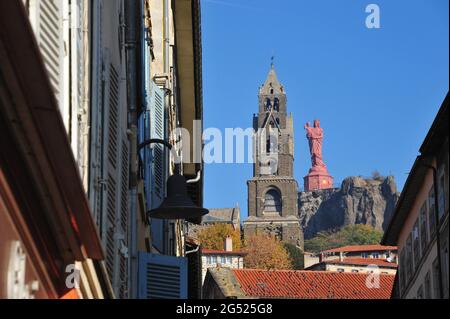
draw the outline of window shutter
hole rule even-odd
[[[139,255],[139,267],[138,271],[139,281],[139,288],[138,299],[187,299],[187,258],[183,257],[176,257],[140,252]]]
[[[128,260],[129,262],[128,253],[128,240],[129,236],[128,229],[129,222],[128,217],[128,193],[129,177],[128,173],[129,167],[128,157],[129,159],[128,145],[124,136],[122,140],[121,153],[121,168],[120,173],[121,177],[120,200],[120,234],[119,257],[119,298],[124,299],[128,298],[128,275],[129,267]]]
[[[154,208],[158,207],[161,203],[165,194],[165,171],[166,167],[165,162],[165,149],[163,145],[155,143],[150,145],[151,152],[149,154],[151,162],[149,163],[150,181],[150,188],[146,190],[150,192],[150,203],[149,207]],[[164,96],[164,92],[152,81],[150,88],[150,100],[148,104],[149,110],[148,114],[149,118],[150,138],[165,139]],[[153,246],[161,252],[164,250],[164,221],[160,219],[151,219],[151,233]]]
[[[30,0],[29,5],[29,11],[30,21],[34,31],[37,42],[44,60],[51,84],[62,113],[64,118],[63,92],[64,84],[64,54],[65,56],[63,33],[63,0]]]

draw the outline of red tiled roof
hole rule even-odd
[[[246,253],[239,251],[232,251],[218,250],[206,249],[202,248],[201,250],[202,254],[207,255],[245,255]]]
[[[397,250],[397,246],[388,246],[380,245],[376,244],[378,245],[357,245],[340,247],[323,251],[322,250],[323,253],[342,252],[354,252],[373,251],[380,251],[393,250]]]
[[[389,262],[385,259],[369,258],[343,258],[342,262],[338,259],[329,260],[325,260],[324,263],[333,264],[357,265],[365,265],[363,266],[374,265],[388,267],[397,267],[397,264],[394,262]]]
[[[367,274],[355,273],[344,273],[320,271],[298,271],[276,270],[272,271],[247,269],[232,269],[233,273],[240,284],[247,297],[274,298],[326,299],[390,299],[395,276],[393,275],[380,275],[380,284],[379,288],[368,288],[366,284]]]

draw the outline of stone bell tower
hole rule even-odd
[[[254,159],[253,178],[247,181],[248,189],[248,207],[249,217],[244,223],[244,236],[248,236],[256,232],[263,231],[274,235],[283,241],[294,244],[303,249],[303,235],[298,216],[298,185],[293,176],[294,148],[294,136],[292,115],[287,113],[286,104],[287,100],[284,88],[278,80],[273,64],[272,64],[264,84],[260,87],[258,97],[259,104],[258,113],[253,115],[253,127],[256,133],[254,140]]]

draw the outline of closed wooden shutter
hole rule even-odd
[[[47,70],[51,84],[62,113],[64,118],[63,102],[64,76],[64,54],[65,56],[63,33],[63,0],[30,0],[28,10],[31,24]]]
[[[120,218],[119,225],[120,223],[119,238],[119,297],[122,299],[128,298],[129,258],[128,254],[129,240],[128,242],[129,235],[128,231],[129,227],[128,208],[128,197],[129,175],[129,154],[127,140],[126,142],[125,135],[122,140],[121,151],[121,165],[120,176],[121,180],[120,193]]]
[[[157,208],[161,203],[165,194],[165,181],[166,177],[165,150],[164,146],[160,144],[154,143],[146,147],[140,151],[140,155],[142,163],[146,201],[148,209]],[[164,93],[153,81],[148,88],[149,93],[145,100],[146,104],[146,108],[139,118],[139,133],[138,142],[141,143],[151,138],[165,139],[164,97]],[[160,219],[152,219],[150,222],[152,245],[161,252],[164,252],[164,221]]]
[[[156,208],[160,205],[164,198],[165,192],[166,171],[165,154],[165,146],[157,143],[149,145],[150,150],[146,167],[148,171],[148,176],[149,181],[147,191],[149,194],[147,203],[149,207]],[[164,92],[152,81],[150,88],[149,102],[147,100],[147,113],[146,124],[149,129],[149,138],[165,139],[164,96]],[[153,246],[161,252],[164,252],[164,221],[160,219],[151,219],[151,236]]]
[[[140,252],[139,255],[139,267],[138,271],[139,285],[138,299],[187,299],[187,257],[176,257]]]

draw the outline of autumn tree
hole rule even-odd
[[[381,240],[383,233],[369,225],[359,224],[354,225],[348,225],[337,231],[328,231],[320,232],[314,237],[305,241],[305,251],[316,252],[349,245],[360,245],[379,244]]]
[[[240,231],[234,229],[232,225],[228,224],[218,223],[210,226],[206,227],[199,231],[198,235],[198,239],[203,247],[209,249],[220,250],[224,250],[224,241],[227,236],[231,236],[233,245],[233,250],[238,250],[241,248],[241,244]]]
[[[243,251],[248,254],[244,258],[244,264],[246,268],[261,269],[292,269],[292,263],[288,253],[281,242],[275,238],[264,233],[257,233],[245,239]]]

